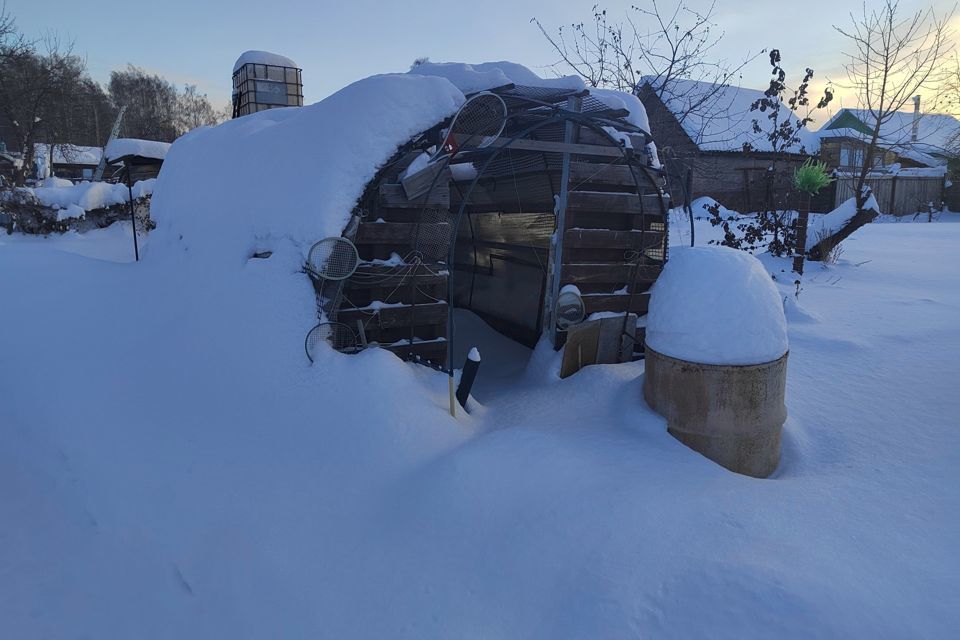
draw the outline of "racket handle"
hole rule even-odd
[[[450,413],[452,417],[456,418],[456,408],[455,410],[456,402],[455,398],[454,377],[452,376],[448,376],[449,398],[449,407]]]

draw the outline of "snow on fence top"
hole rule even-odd
[[[185,248],[212,264],[226,261],[239,265],[255,250],[281,251],[293,244],[301,262],[311,244],[327,236],[341,235],[365,186],[402,143],[454,113],[464,100],[463,93],[444,78],[402,74],[373,76],[356,82],[315,104],[295,109],[273,109],[232,120],[215,127],[197,129],[177,139],[168,153],[153,198],[151,214],[158,224],[155,252],[171,246]]]
[[[746,365],[766,363],[781,358],[788,349],[786,322],[780,296],[770,276],[759,261],[748,253],[725,247],[679,247],[671,251],[671,257],[653,288],[647,322],[646,343],[655,351],[674,358],[703,364],[722,365]]]
[[[233,70],[234,74],[243,66],[250,63],[286,67],[299,68],[295,62],[286,56],[269,52],[256,50],[248,50],[241,54],[235,63]]]
[[[106,148],[106,156],[108,161],[113,161],[121,157],[133,155],[148,158],[160,160],[164,159],[171,145],[168,143],[156,141],[126,138],[119,138],[109,142]]]

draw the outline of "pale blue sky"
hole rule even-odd
[[[42,3],[32,0],[6,0],[21,29],[32,36],[50,30],[74,40],[76,51],[86,56],[92,77],[105,82],[111,70],[131,63],[161,74],[178,84],[194,83],[220,106],[229,99],[231,69],[237,56],[246,49],[264,49],[292,57],[303,69],[305,100],[312,103],[354,80],[376,73],[406,70],[417,56],[427,56],[434,61],[476,62],[505,59],[523,63],[544,75],[556,56],[530,19],[537,16],[547,27],[589,19],[593,0],[556,0],[552,2],[525,0],[490,0],[468,3],[432,0],[311,2],[290,0],[211,2],[168,0],[146,2],[58,0]],[[780,47],[792,79],[796,81],[805,66],[812,66],[820,77],[842,79],[843,39],[830,27],[832,22],[848,22],[846,12],[859,7],[859,3],[830,0],[808,0],[796,3],[718,1],[717,26],[727,34],[717,55],[733,59],[767,47]],[[766,87],[769,66],[762,56],[745,69],[744,86]],[[607,2],[609,16],[623,15],[631,0]],[[905,10],[929,5],[919,0],[903,0]],[[941,11],[953,6],[953,0],[936,0]],[[709,4],[701,0],[690,0],[689,5],[697,9]]]

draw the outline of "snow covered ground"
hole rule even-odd
[[[783,462],[772,480],[732,475],[675,441],[641,399],[643,363],[592,367],[559,381],[555,354],[511,346],[464,313],[457,320],[485,351],[472,416],[448,417],[445,376],[374,350],[350,357],[329,352],[311,368],[301,349],[314,310],[310,284],[285,253],[219,269],[151,255],[129,263],[129,227],[33,240],[0,235],[0,633],[1,637],[214,638],[545,638],[952,637],[960,623],[958,482],[960,478],[960,274],[955,267],[960,224],[871,224],[849,239],[837,266],[810,265],[798,304],[788,304],[790,357]]]

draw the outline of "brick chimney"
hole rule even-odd
[[[917,142],[920,117],[920,95],[916,95],[913,97],[914,107],[914,112],[911,136],[911,142],[913,143]]]

